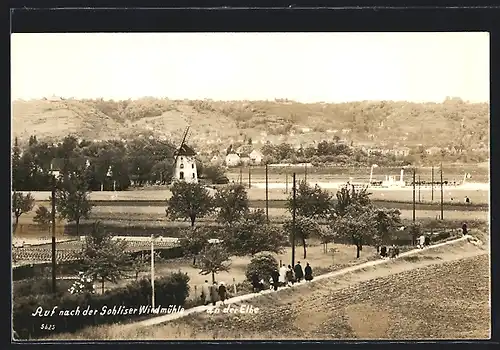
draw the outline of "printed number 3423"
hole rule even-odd
[[[47,324],[41,324],[40,329],[45,330],[50,330],[48,331],[55,330],[55,325]]]

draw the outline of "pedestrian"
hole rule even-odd
[[[390,249],[390,258],[393,259],[396,257],[395,244],[393,244],[393,245]]]
[[[224,282],[220,282],[220,284],[218,290],[218,294],[220,299],[222,303],[222,305],[225,305],[225,301],[227,297],[227,292],[226,287]]]
[[[300,261],[298,261],[294,268],[295,278],[297,282],[300,282],[304,276],[303,269],[302,271],[302,266],[300,265]]]
[[[427,246],[431,245],[430,244],[430,236],[426,235],[425,237],[425,241],[424,245]]]
[[[395,253],[395,257],[398,257],[400,252],[399,248],[400,247],[396,246],[394,248]]]
[[[258,292],[260,291],[259,286],[259,279],[257,273],[253,273],[251,277],[251,283],[253,288],[253,292]]]
[[[465,199],[465,203],[467,204],[470,204],[470,200],[466,195]]]
[[[384,258],[387,256],[387,248],[386,246],[382,246],[380,249],[380,255],[383,259]]]
[[[213,306],[215,306],[217,301],[217,296],[218,292],[217,283],[215,280],[213,283],[214,284],[210,286],[210,298]]]
[[[207,305],[210,301],[211,300],[210,295],[210,285],[208,284],[208,280],[205,280],[205,281],[202,287],[202,295],[201,297],[204,304],[205,305]]]
[[[292,267],[291,269],[291,265],[288,265],[288,267],[286,273],[286,281],[287,285],[293,285],[294,281],[294,277]]]
[[[279,274],[278,269],[274,268],[274,269],[271,276],[272,280],[272,285],[274,290],[277,291],[279,282]]]
[[[279,271],[279,282],[280,286],[284,286],[286,283],[286,277],[287,269],[285,265],[286,264],[282,264]]]
[[[468,231],[467,224],[464,222],[462,226],[462,233],[464,236],[468,234]]]
[[[311,281],[313,278],[311,265],[310,267],[309,263],[306,263],[306,266],[304,270],[304,279],[307,281]]]
[[[419,238],[419,248],[424,248],[425,244],[425,240],[426,236],[425,235],[421,235]]]

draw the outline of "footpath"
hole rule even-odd
[[[141,321],[128,324],[125,327],[137,328],[157,325],[193,314],[201,313],[213,308],[215,306],[209,305],[203,305],[187,309],[181,312],[164,315]],[[321,275],[315,276],[313,280],[309,284],[325,279],[344,275],[348,273],[367,268],[388,263],[392,259],[381,259],[363,263],[332,272]],[[272,290],[265,290],[257,293],[253,293],[237,296],[226,300],[225,305],[235,304],[240,302],[249,300],[264,295],[272,293],[280,293],[281,290],[292,288],[299,288],[307,282],[302,281],[300,282],[293,285],[295,286],[281,288],[276,291]],[[440,243],[421,249],[414,249],[400,254],[396,259],[398,259],[420,253],[426,250],[430,250],[464,241],[472,241],[473,244],[477,244],[475,240],[471,235],[467,235],[460,238]]]

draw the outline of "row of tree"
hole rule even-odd
[[[14,190],[23,191],[50,190],[52,178],[51,169],[60,171],[61,176],[78,171],[86,170],[86,180],[90,190],[124,190],[133,184],[140,186],[147,184],[169,184],[172,178],[174,168],[173,164],[176,147],[169,141],[162,142],[156,139],[140,138],[128,141],[111,140],[100,142],[78,139],[72,136],[65,137],[62,142],[55,144],[37,140],[36,136],[32,136],[25,147],[21,147],[16,137],[12,151],[12,185]],[[223,169],[212,166],[206,166],[198,159],[197,164],[198,177],[214,181],[223,176]]]
[[[192,229],[182,242],[187,252],[195,257],[200,253],[210,238],[219,238],[224,246],[232,255],[252,255],[263,251],[280,252],[283,247],[289,243],[293,234],[304,248],[304,259],[307,255],[307,240],[311,237],[319,237],[325,246],[336,239],[348,240],[357,247],[357,258],[364,244],[379,245],[390,241],[394,233],[402,228],[400,213],[397,209],[376,208],[371,202],[370,195],[365,189],[358,191],[353,188],[344,188],[337,192],[335,200],[333,195],[317,186],[312,187],[305,182],[300,182],[296,192],[295,202],[291,196],[287,202],[287,210],[291,213],[295,209],[296,216],[295,225],[290,219],[280,227],[268,222],[264,210],[250,210],[246,188],[237,184],[232,184],[218,190],[213,197],[206,188],[196,184],[180,183],[175,185],[172,190],[172,196],[167,202],[166,215],[173,219],[190,220]],[[221,224],[218,228],[195,227],[196,218],[208,215],[216,211],[217,221]]]

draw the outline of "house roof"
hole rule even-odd
[[[187,145],[188,144],[183,144],[181,148],[178,150],[177,155],[180,156],[195,156],[196,154],[196,153],[193,148]]]

